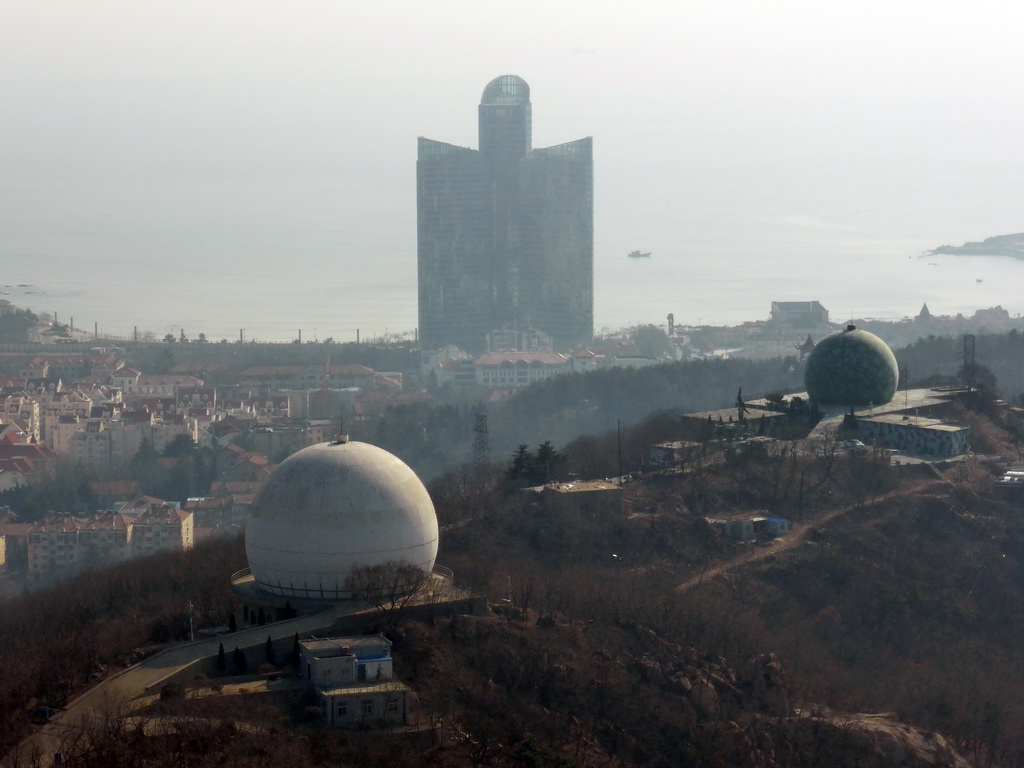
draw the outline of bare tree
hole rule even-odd
[[[832,480],[833,471],[837,454],[841,443],[840,437],[837,428],[833,426],[826,426],[820,430],[820,443],[817,452],[817,454],[824,468],[825,480],[826,485],[830,485]]]
[[[521,611],[521,618],[529,624],[529,609],[538,588],[538,582],[535,569],[517,570],[509,575],[509,597],[513,606]]]
[[[386,627],[392,628],[398,623],[403,612],[413,600],[429,575],[420,567],[407,561],[397,560],[378,565],[357,567],[350,572],[346,579],[345,586],[354,598],[363,599],[375,605]]]

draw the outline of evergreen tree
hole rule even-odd
[[[34,326],[38,320],[37,316],[29,310],[17,310],[0,318],[0,343],[22,343],[28,341],[28,333]]]
[[[564,462],[564,457],[553,446],[549,439],[538,447],[532,476],[536,482],[545,484],[558,477]]]
[[[632,337],[639,353],[644,357],[661,358],[672,358],[674,350],[671,341],[666,333],[656,326],[648,324],[637,328]]]
[[[529,478],[531,474],[534,462],[532,457],[526,444],[520,444],[507,471],[507,476],[509,480],[520,480]]]
[[[265,646],[266,658],[267,663],[276,667],[276,658],[273,643],[269,634],[267,637]]]
[[[248,670],[247,661],[244,653],[240,648],[236,646],[233,652],[233,666],[235,674],[243,674]]]
[[[217,671],[224,672],[227,668],[225,650],[222,642],[219,646],[217,659],[215,667]]]
[[[173,458],[181,458],[190,456],[196,449],[196,445],[192,438],[186,434],[179,434],[172,439],[163,450],[163,456]]]
[[[234,612],[231,612],[229,616],[228,623],[228,628],[229,632],[233,632],[237,631],[238,627],[236,618]]]
[[[161,457],[149,440],[143,440],[139,449],[128,463],[128,475],[130,479],[136,480],[143,493],[156,495],[161,491],[160,487],[166,474],[165,470],[157,463]]]

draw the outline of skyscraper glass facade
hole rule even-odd
[[[529,86],[518,76],[502,75],[485,86],[479,109],[479,151],[419,138],[417,172],[419,321],[420,341],[426,349],[453,343],[471,352],[482,351],[487,334],[493,330],[534,328],[551,336],[557,349],[566,349],[591,341],[593,326],[593,181],[592,140],[587,138],[543,149],[532,149],[532,117]]]

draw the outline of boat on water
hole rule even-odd
[[[642,252],[638,250],[635,250],[628,253],[627,256],[634,259],[641,258],[647,258],[651,257],[651,252]]]

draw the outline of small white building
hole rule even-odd
[[[623,488],[619,485],[605,481],[584,481],[586,482],[552,483],[543,487],[542,499],[547,508],[560,514],[594,518],[610,519],[622,515],[623,505]]]
[[[790,521],[785,518],[756,514],[742,515],[730,518],[704,518],[709,525],[721,527],[734,542],[749,542],[774,538],[787,534],[790,529]]]
[[[408,724],[412,690],[394,677],[391,653],[391,642],[381,634],[304,640],[300,642],[300,674],[316,691],[325,720],[330,727],[344,728],[383,723],[394,725]]]
[[[554,352],[533,352],[506,351],[502,352],[485,353],[474,360],[477,384],[491,388],[499,387],[503,388],[524,387],[549,377],[572,372],[572,363],[570,357]]]
[[[912,454],[943,456],[956,456],[966,454],[970,449],[971,431],[969,426],[947,422],[940,419],[899,413],[885,413],[862,419],[858,423],[858,431],[864,442],[893,447]]]

